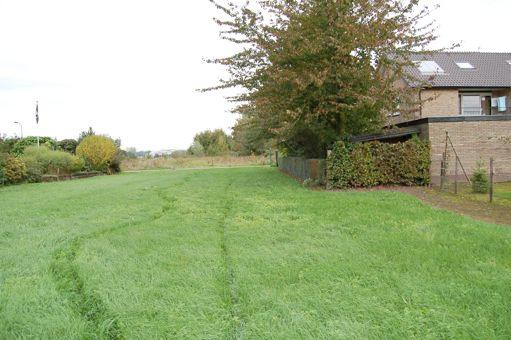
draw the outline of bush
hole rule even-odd
[[[6,153],[0,152],[0,183],[1,185],[5,185],[7,182],[7,180],[5,176],[5,166],[7,159],[10,156]]]
[[[58,142],[58,149],[69,153],[74,154],[76,153],[76,149],[78,145],[78,141],[77,141],[73,139],[65,139]]]
[[[189,154],[194,156],[201,157],[205,156],[205,150],[201,143],[194,141],[192,145],[189,147],[188,152]]]
[[[16,142],[11,152],[12,153],[19,156],[23,154],[26,148],[32,146],[37,146],[37,137],[31,136],[32,137],[27,137],[20,140]],[[39,142],[40,146],[44,146],[50,149],[54,150],[57,148],[57,144],[53,138],[49,137],[40,137]]]
[[[229,154],[231,149],[232,143],[232,137],[228,135],[221,129],[219,129],[212,131],[204,131],[195,135],[193,145],[189,148],[189,153],[193,155],[200,156],[204,155],[209,156],[214,156],[225,155]]]
[[[5,161],[3,172],[3,176],[5,177],[6,183],[13,184],[21,183],[26,179],[27,171],[26,167],[22,159],[18,158],[20,157],[9,156]]]
[[[5,178],[5,173],[4,168],[1,164],[0,167],[0,185],[5,185],[7,181],[6,176]]]
[[[121,164],[123,159],[123,155],[120,149],[118,149],[118,151],[116,155],[109,165],[109,172],[113,174],[116,173],[120,173],[121,171]]]
[[[0,153],[11,153],[14,146],[19,140],[18,138],[8,138],[4,136],[0,136]]]
[[[472,181],[472,189],[474,193],[478,193],[485,194],[489,192],[489,180],[485,170],[484,170],[482,166],[479,166],[473,174],[471,179]]]
[[[32,146],[26,148],[23,156],[22,157],[27,167],[27,178],[29,182],[39,182],[42,176],[48,174],[71,174],[80,171],[84,168],[84,161],[80,158],[64,151],[55,151],[51,150],[46,147],[36,147]]]
[[[328,185],[331,188],[370,187],[378,185],[427,185],[430,180],[429,176],[430,158],[429,144],[415,138],[407,142],[390,144],[386,143],[375,142],[352,144],[340,142],[335,145],[327,161]]]
[[[118,154],[118,149],[115,143],[111,138],[104,136],[93,135],[84,138],[77,148],[76,153],[85,160],[86,165],[92,170],[107,172],[112,172],[111,166],[115,165],[115,161]]]

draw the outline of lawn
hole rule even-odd
[[[500,205],[506,206],[511,208],[511,182],[506,182],[502,183],[494,183],[494,203]],[[479,194],[473,193],[472,187],[467,184],[459,184],[459,198],[466,200],[472,200],[482,202],[489,202],[489,194]],[[454,193],[454,188],[450,187],[447,193]]]
[[[511,206],[511,182],[506,182],[508,183],[496,183],[495,186],[494,191],[495,189],[494,195],[497,200],[502,200],[503,202],[504,200],[507,205]]]
[[[78,181],[14,186],[0,189],[0,338],[86,339],[95,338],[151,339],[156,338],[410,338],[511,338],[511,228],[483,223],[448,212],[430,208],[411,196],[396,192],[331,192],[309,191],[273,168],[250,168],[140,172]]]

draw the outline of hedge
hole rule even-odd
[[[27,168],[27,178],[29,182],[37,182],[41,181],[41,176],[49,174],[71,174],[83,170],[85,165],[84,160],[65,151],[57,151],[51,150],[44,146],[38,147],[30,146],[25,149],[24,153],[21,157],[25,163]]]
[[[417,137],[409,141],[401,143],[387,143],[373,142],[353,144],[342,142],[336,143],[327,160],[327,175],[328,187],[334,189],[369,187],[380,185],[427,185],[430,181],[429,171],[430,165],[430,148],[428,143],[420,141]]]

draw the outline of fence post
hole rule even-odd
[[[446,183],[445,172],[446,174],[446,169],[445,152],[443,155],[443,158],[441,162],[440,179],[440,188],[442,191],[445,190]]]
[[[440,185],[442,191],[446,189],[447,175],[448,159],[447,161],[448,153],[448,148],[449,134],[447,130],[446,133],[445,148],[442,156],[441,169],[441,181]]]
[[[269,164],[271,167],[273,163],[272,156],[272,148],[270,148],[269,151]]]
[[[457,196],[458,192],[458,160],[456,157],[455,168],[455,193]]]
[[[494,160],[492,156],[490,159],[490,180],[489,197],[490,203],[493,203],[494,189]]]
[[[275,152],[276,166],[279,167],[279,153],[280,152],[276,151]]]

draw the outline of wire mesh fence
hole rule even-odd
[[[446,132],[445,145],[442,157],[439,176],[440,180],[439,186],[442,191],[450,192],[457,195],[467,193],[486,194],[488,202],[493,202],[494,198],[494,189],[495,183],[511,179],[511,175],[506,170],[508,167],[507,161],[491,156],[490,152],[481,154],[480,150],[471,150],[470,145],[462,147],[455,146],[450,137],[448,132]]]

